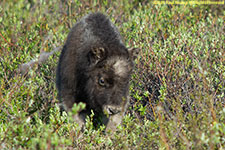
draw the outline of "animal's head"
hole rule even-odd
[[[110,49],[101,46],[99,47],[93,47],[88,54],[88,58],[90,67],[87,71],[87,83],[85,87],[86,95],[87,93],[89,98],[88,102],[91,108],[96,109],[104,110],[110,114],[115,114],[121,111],[127,102],[127,98],[129,91],[129,83],[130,77],[133,67],[133,60],[137,57],[138,51],[136,48],[130,49],[123,47],[122,46],[120,50]]]

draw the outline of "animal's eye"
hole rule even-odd
[[[98,85],[105,86],[105,81],[103,77],[100,77],[98,83],[100,84]]]

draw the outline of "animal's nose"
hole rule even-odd
[[[107,106],[104,106],[103,110],[106,115],[112,115],[117,114],[121,112],[120,106],[109,105],[105,105]]]

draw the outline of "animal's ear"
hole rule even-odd
[[[138,48],[129,48],[128,51],[129,53],[129,57],[132,59],[130,60],[135,60],[138,56],[140,49]]]
[[[91,50],[88,55],[88,57],[90,64],[94,64],[92,63],[96,64],[104,58],[105,58],[106,54],[106,52],[105,48],[101,47],[94,47],[92,48],[91,49]]]

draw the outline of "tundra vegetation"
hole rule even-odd
[[[12,0],[8,1],[4,0],[0,2],[0,149],[221,149],[225,149],[225,82],[224,5],[155,5],[150,2],[140,0],[120,1],[93,0],[81,2],[76,0],[72,1]],[[130,104],[122,123],[115,132],[104,132],[104,125],[95,130],[93,123],[93,113],[86,121],[84,130],[81,132],[71,116],[84,106],[80,104],[73,107],[71,113],[61,112],[58,105],[57,92],[55,84],[57,63],[59,58],[60,52],[51,55],[48,60],[40,64],[35,62],[32,69],[25,73],[21,74],[18,70],[21,64],[36,60],[44,52],[50,52],[63,45],[72,26],[85,14],[98,11],[105,13],[119,29],[126,46],[141,48],[136,60],[130,83]]]

